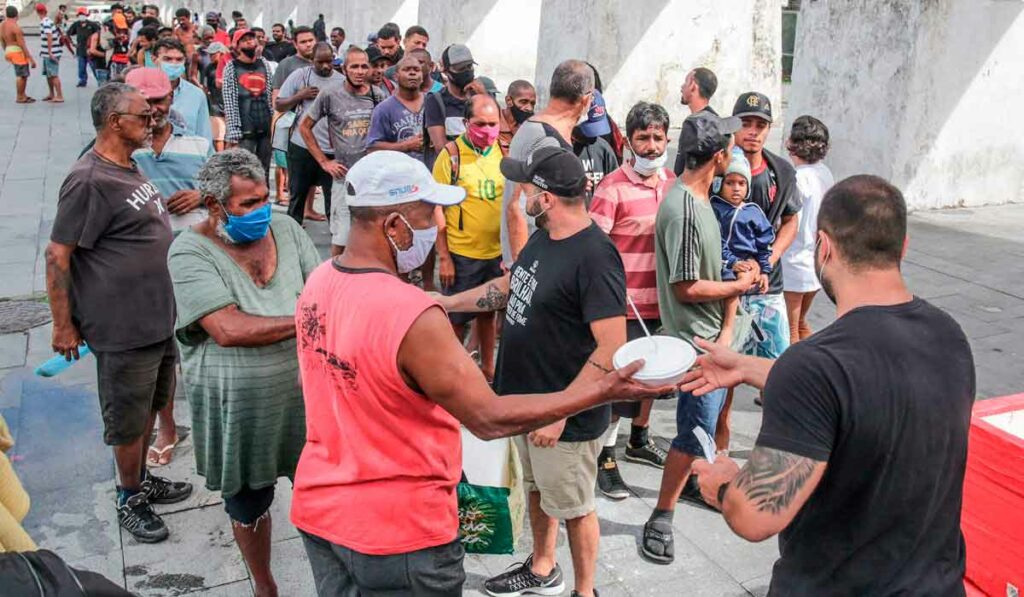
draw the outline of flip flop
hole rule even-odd
[[[178,444],[178,440],[175,441],[161,449],[151,446],[148,449],[147,462],[147,466],[151,468],[157,468],[168,465],[171,461],[170,459],[165,462],[161,462],[163,455],[169,451],[172,451],[171,455],[173,456],[173,450]],[[157,455],[155,461],[149,454],[153,454]]]
[[[28,97],[23,100],[16,100],[16,103],[21,104],[29,104],[38,101],[33,98],[29,97]]]
[[[54,99],[50,101],[53,103],[63,103],[66,101],[63,99]]]
[[[671,564],[674,560],[674,539],[671,523],[663,520],[647,521],[644,527],[641,542],[641,554],[644,558],[653,563],[663,565]]]
[[[326,217],[318,213],[313,213],[315,214],[304,215],[304,219],[307,219],[313,221],[326,221]]]
[[[52,101],[52,97],[48,96],[43,98],[40,100],[44,102],[48,102]]]

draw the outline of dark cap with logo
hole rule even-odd
[[[761,118],[772,124],[773,119],[771,103],[769,99],[766,95],[756,92],[748,92],[739,96],[734,107],[733,116],[741,118],[751,116]]]
[[[680,137],[679,150],[688,156],[700,158],[708,158],[729,147],[730,136],[742,127],[742,121],[737,117],[722,118],[706,111],[702,111],[687,117],[683,124]]]
[[[536,150],[524,160],[505,158],[501,160],[500,169],[508,181],[532,184],[557,196],[570,198],[579,196],[585,191],[587,179],[583,164],[571,150],[560,147],[542,147]]]

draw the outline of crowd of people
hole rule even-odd
[[[172,460],[176,441],[172,396],[179,381],[189,402],[196,470],[221,496],[258,596],[278,594],[271,570],[271,505],[279,477],[293,480],[291,521],[302,533],[319,595],[457,595],[465,581],[455,490],[462,473],[460,426],[484,440],[514,436],[527,497],[532,552],[525,561],[484,582],[489,595],[560,594],[568,586],[554,549],[564,521],[573,563],[573,595],[593,597],[600,539],[595,495],[618,501],[634,495],[617,464],[621,420],[630,420],[622,457],[663,470],[657,504],[644,524],[638,550],[652,564],[675,560],[673,516],[680,498],[720,511],[735,533],[752,541],[782,534],[771,594],[963,594],[964,553],[958,518],[974,375],[970,350],[956,322],[908,291],[898,270],[906,247],[906,207],[899,190],[880,178],[862,175],[836,183],[824,162],[831,142],[827,126],[809,114],[792,119],[780,157],[765,147],[777,116],[771,98],[755,90],[738,95],[727,118],[710,108],[719,83],[712,69],[696,67],[682,80],[681,100],[691,113],[681,124],[675,163],[668,164],[671,123],[665,106],[641,100],[616,124],[596,68],[579,59],[557,65],[542,103],[532,82],[516,79],[502,95],[463,43],[432,50],[426,29],[386,24],[363,45],[347,44],[343,28],[273,24],[270,37],[235,12],[230,28],[220,14],[178,10],[169,26],[149,4],[139,14],[116,4],[108,23],[44,21],[43,68],[56,79],[61,44],[77,56],[80,87],[90,67],[99,86],[90,103],[96,138],[64,180],[46,258],[54,350],[72,359],[85,341],[96,355],[104,436],[117,461],[117,514],[122,528],[141,542],[163,541],[170,531],[152,505],[185,500],[193,487],[150,472]],[[690,341],[702,354],[680,386],[648,386],[633,379],[642,362],[615,369],[614,352],[648,330]],[[749,460],[741,468],[729,458],[732,389],[744,383],[760,389],[763,425]],[[675,437],[654,437],[650,413],[658,399],[675,399]],[[837,322],[816,334],[806,322],[820,289],[837,306]],[[27,52],[10,7],[3,35],[8,58],[35,63]],[[326,218],[331,232],[331,259],[323,262],[303,226]],[[694,428],[713,438],[717,455],[707,453]],[[16,69],[20,102],[23,96],[28,66]],[[49,100],[62,97],[58,78]]]

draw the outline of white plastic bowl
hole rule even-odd
[[[657,386],[678,383],[695,362],[697,357],[695,349],[688,343],[681,339],[669,336],[655,335],[655,336],[639,338],[628,342],[618,349],[613,356],[613,365],[617,370],[638,359],[646,361],[643,367],[633,378],[646,385]]]

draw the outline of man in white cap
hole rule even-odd
[[[465,190],[437,183],[422,163],[400,152],[379,151],[362,158],[347,172],[346,187],[351,226],[346,251],[312,272],[296,307],[299,361],[307,415],[307,441],[296,471],[291,519],[302,533],[319,594],[401,594],[460,595],[465,577],[455,489],[462,473],[460,422],[478,437],[490,439],[524,433],[609,401],[638,399],[666,391],[631,381],[641,362],[548,395],[506,395],[499,399],[455,336],[444,311],[432,296],[397,277],[420,266],[435,243],[434,207],[456,205],[465,197]]]

